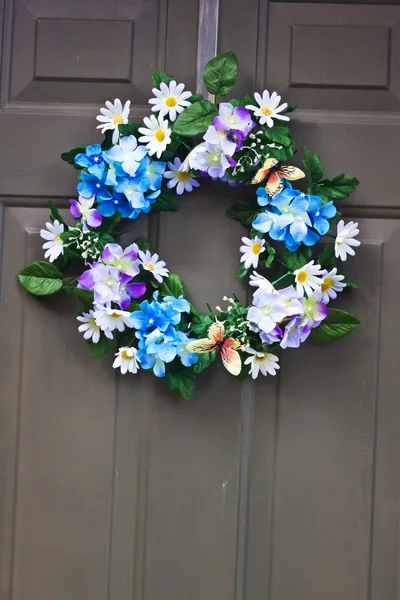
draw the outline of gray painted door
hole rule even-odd
[[[400,600],[398,550],[400,443],[400,325],[398,314],[400,240],[398,176],[400,128],[400,7],[393,1],[342,4],[223,0],[0,0],[2,15],[0,137],[0,200],[2,208],[0,463],[0,599],[9,600]],[[195,90],[197,70],[216,50],[236,49],[241,65],[238,93],[268,87],[278,89],[289,103],[301,103],[293,128],[300,147],[305,144],[319,152],[331,175],[342,170],[357,175],[363,182],[343,214],[360,221],[363,241],[356,260],[346,263],[346,275],[359,283],[360,291],[341,300],[341,306],[359,315],[364,323],[353,336],[323,348],[308,342],[301,351],[283,353],[281,377],[240,385],[218,368],[200,381],[193,401],[177,403],[158,381],[114,377],[107,361],[91,362],[74,323],[74,308],[68,299],[35,300],[18,287],[14,273],[27,262],[42,256],[37,233],[45,218],[48,198],[65,207],[76,186],[74,173],[57,158],[68,146],[92,142],[97,106],[113,96],[132,100],[134,118],[145,115],[152,67],[168,70]],[[238,191],[214,184],[184,199],[179,213],[141,221],[127,237],[146,231],[173,270],[179,272],[198,301],[216,303],[231,289],[244,298],[245,292],[234,279],[241,228],[223,213]]]

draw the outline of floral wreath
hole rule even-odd
[[[102,144],[75,147],[60,156],[79,171],[78,198],[68,201],[75,224],[68,226],[52,201],[50,220],[40,232],[47,261],[37,261],[19,271],[18,280],[32,294],[43,296],[63,290],[79,299],[79,328],[93,357],[100,358],[118,344],[113,366],[125,374],[151,369],[158,378],[166,375],[169,387],[188,399],[193,392],[196,375],[210,366],[219,355],[227,371],[239,378],[275,375],[279,367],[278,348],[297,348],[310,336],[322,341],[341,338],[356,328],[360,321],[349,313],[331,308],[330,301],[346,288],[357,287],[337,271],[336,258],[344,262],[358,244],[358,222],[343,223],[334,202],[344,200],[356,189],[359,180],[342,174],[327,180],[319,156],[305,148],[304,170],[289,164],[296,149],[287,124],[294,107],[289,107],[275,91],[221,102],[233,88],[238,70],[237,56],[231,51],[213,58],[205,67],[203,76],[207,90],[215,96],[215,103],[189,91],[165,72],[153,71],[152,115],[139,124],[128,121],[131,101],[107,101],[97,118],[104,140]],[[224,297],[225,307],[200,313],[186,297],[179,275],[171,273],[144,236],[124,248],[117,243],[118,225],[122,219],[137,219],[141,213],[178,210],[177,197],[198,187],[203,178],[226,181],[231,186],[244,184],[257,185],[253,199],[237,201],[226,213],[250,231],[242,241],[237,279],[248,275],[253,291],[251,306],[245,306],[235,297]],[[295,190],[290,183],[308,177],[306,191]],[[324,248],[315,253],[315,244],[326,235]]]

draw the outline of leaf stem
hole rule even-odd
[[[279,282],[289,275],[293,275],[294,274],[290,271],[289,271],[277,279],[272,282],[273,287],[274,286]]]

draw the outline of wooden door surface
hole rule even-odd
[[[400,322],[398,314],[400,247],[400,199],[398,181],[400,126],[400,7],[397,2],[274,2],[255,0],[0,0],[1,27],[0,136],[1,274],[0,337],[0,600],[400,600],[398,550],[400,443]],[[76,173],[58,158],[67,147],[94,142],[97,108],[110,98],[131,99],[136,120],[147,114],[153,67],[170,72],[194,91],[203,89],[196,74],[215,53],[232,49],[239,55],[240,69],[236,95],[269,88],[278,90],[289,104],[301,104],[292,121],[299,149],[306,145],[320,154],[329,175],[344,171],[356,175],[362,183],[342,213],[360,223],[362,244],[355,260],[346,262],[345,275],[360,286],[358,292],[342,298],[337,304],[362,318],[362,326],[349,337],[324,347],[308,341],[300,350],[283,352],[280,376],[240,384],[217,366],[201,379],[192,400],[178,403],[158,380],[116,376],[108,360],[92,361],[74,324],[75,308],[69,298],[36,300],[18,286],[15,274],[25,263],[43,257],[38,232],[46,218],[49,198],[65,209],[76,188]],[[218,183],[204,186],[182,200],[180,212],[138,219],[124,241],[146,232],[172,270],[181,275],[192,298],[216,304],[232,289],[243,300],[247,291],[235,278],[242,227],[224,216],[227,206],[243,192]]]

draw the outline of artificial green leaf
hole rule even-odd
[[[305,149],[305,157],[303,163],[307,175],[309,179],[312,183],[316,183],[320,181],[324,175],[324,170],[318,154],[315,153],[306,148]]]
[[[238,70],[238,60],[236,54],[231,51],[219,55],[209,61],[204,68],[203,77],[206,88],[211,94],[225,96],[233,87],[235,83]]]
[[[284,263],[288,268],[292,272],[308,263],[312,258],[312,252],[310,248],[302,246],[297,251],[291,252],[287,249],[284,251],[282,259]]]
[[[187,100],[192,104],[199,101],[204,100],[204,96],[201,94],[192,94],[192,96]]]
[[[85,309],[88,310],[93,307],[94,299],[94,295],[93,291],[86,289],[73,286],[67,286],[63,285],[63,290],[70,295],[77,297],[82,303]]]
[[[201,100],[186,108],[177,118],[173,127],[173,130],[176,135],[185,136],[194,136],[203,134],[212,123],[213,119],[217,114],[217,107],[207,100]]]
[[[53,201],[49,200],[48,203],[51,212],[50,217],[50,218],[53,223],[56,219],[57,220],[62,224],[66,226],[65,222],[60,213],[58,208],[55,205]]]
[[[148,250],[152,253],[154,253],[154,250],[146,236],[139,236],[135,241],[140,250],[144,251]]]
[[[248,269],[246,269],[243,263],[240,263],[235,276],[238,279],[240,279],[246,276],[248,272]]]
[[[61,159],[69,164],[74,165],[75,165],[75,158],[78,154],[87,152],[86,151],[86,147],[84,146],[77,146],[61,154]],[[83,167],[78,167],[81,168]]]
[[[300,105],[295,105],[291,106],[288,106],[285,111],[284,110],[282,114],[290,113],[295,111],[298,107]]]
[[[179,276],[174,273],[170,273],[167,279],[164,278],[163,282],[159,285],[159,289],[161,293],[165,296],[173,296],[177,298],[184,295],[184,290],[182,282]]]
[[[356,317],[347,312],[336,309],[329,309],[329,314],[321,323],[318,327],[312,329],[311,334],[313,338],[323,341],[329,341],[339,339],[349,334],[360,324],[360,320]]]
[[[53,265],[44,261],[37,261],[25,267],[19,272],[17,276],[20,282],[27,291],[34,295],[42,296],[47,295],[52,295],[61,289],[62,285],[62,273]]]
[[[358,289],[358,285],[355,283],[350,281],[345,278],[342,282],[346,284],[346,287],[356,289]]]
[[[329,244],[324,247],[323,251],[319,254],[318,259],[318,263],[325,269],[329,270],[333,268],[336,262],[334,248],[333,244]]]
[[[198,354],[198,361],[194,366],[193,368],[195,373],[199,373],[206,369],[207,368],[215,361],[216,357],[216,352],[214,351],[210,351],[212,352]]]
[[[235,108],[238,107],[244,107],[247,105],[254,105],[255,100],[253,96],[247,95],[245,97],[237,99],[230,99],[229,101]]]
[[[87,342],[88,347],[93,359],[99,359],[103,357],[111,348],[113,346],[114,340],[109,338],[105,337],[103,333],[101,333],[100,338],[98,343],[96,344],[89,340]]]
[[[154,87],[159,89],[162,82],[168,85],[169,85],[169,83],[175,79],[171,76],[164,72],[156,70],[154,70],[152,75],[152,79]]]
[[[133,122],[129,122],[125,124],[120,124],[118,127],[119,132],[121,137],[124,137],[132,135],[136,137],[138,136],[138,130],[140,126],[139,124]]]
[[[101,145],[102,150],[106,150],[104,151],[111,149],[113,145],[112,139],[113,135],[113,130],[107,130],[104,135],[104,139]]]
[[[359,184],[359,180],[357,178],[353,178],[342,173],[331,180],[325,179],[312,186],[315,194],[323,197],[327,199],[340,200],[346,199],[348,197],[354,192]]]
[[[191,324],[191,330],[194,335],[200,338],[206,337],[208,329],[214,321],[213,317],[211,315],[207,315],[203,313],[199,313],[193,317]]]
[[[179,209],[179,205],[178,200],[176,194],[174,194],[164,191],[156,200],[151,207],[152,212],[157,212],[161,211],[168,212],[175,212]]]
[[[193,370],[183,366],[178,363],[175,364],[173,363],[167,372],[167,379],[168,385],[171,390],[179,392],[183,398],[188,399],[192,396],[194,390],[195,380],[195,374]]]
[[[264,132],[266,136],[270,141],[287,147],[293,144],[293,140],[290,134],[289,128],[285,125],[275,125],[272,128],[264,127],[261,128]]]
[[[276,252],[275,248],[273,247],[266,241],[265,246],[267,253],[267,258],[265,261],[265,265],[266,269],[271,267],[273,263],[275,258]]]
[[[235,220],[240,222],[243,226],[249,229],[257,216],[261,210],[252,206],[247,202],[242,200],[238,200],[226,212],[227,216]]]

